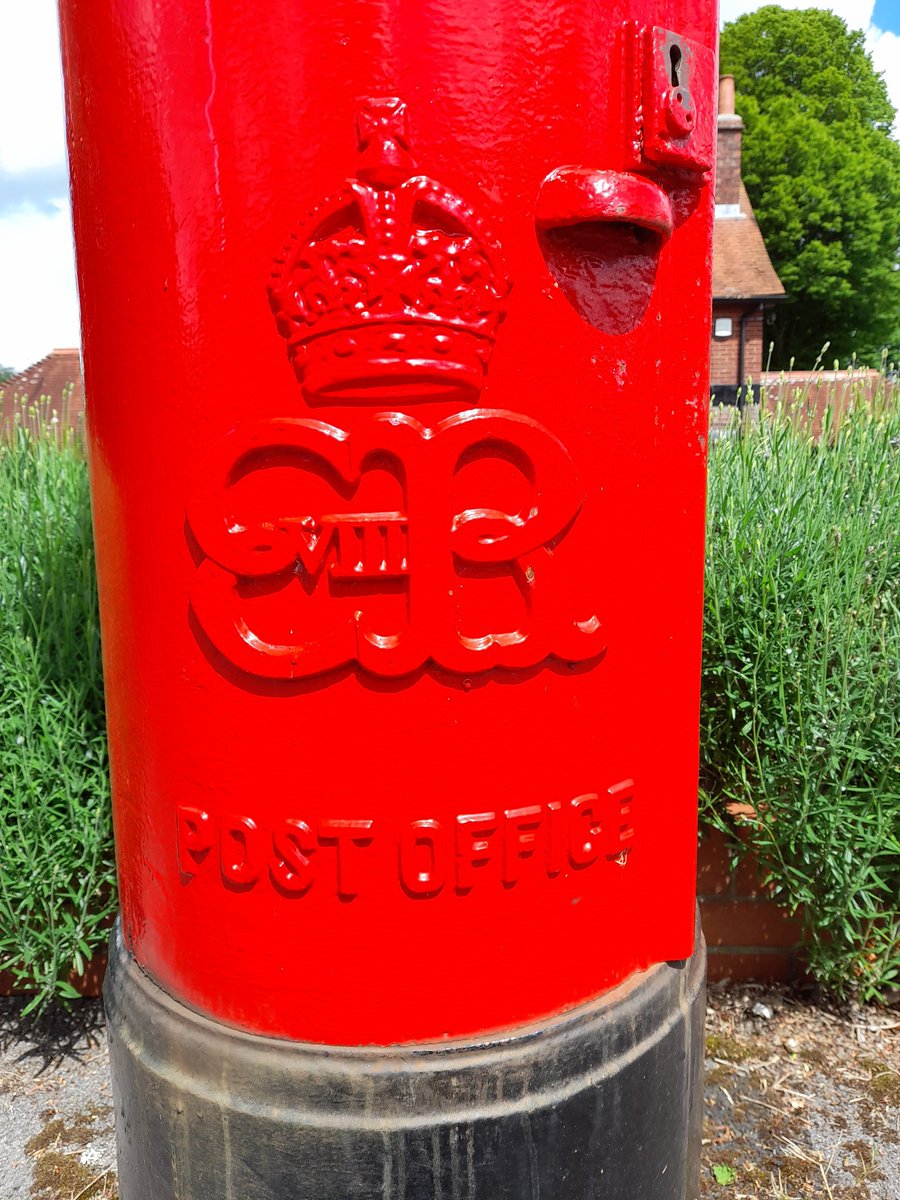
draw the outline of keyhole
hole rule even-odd
[[[669,51],[671,67],[671,84],[674,89],[680,86],[680,72],[682,60],[682,52],[680,48],[677,44],[672,44]]]

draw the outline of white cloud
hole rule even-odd
[[[65,201],[53,216],[30,212],[13,215],[0,222],[0,260],[3,282],[0,292],[0,364],[22,369],[41,358],[54,347],[80,345],[79,320],[69,205]]]
[[[894,127],[895,135],[900,131],[900,36],[893,32],[881,30],[874,25],[870,25],[867,32],[866,43],[876,69],[883,74],[891,101],[898,113],[898,119]]]
[[[0,198],[3,214],[0,224],[0,364],[22,369],[58,346],[78,346],[80,338],[69,203],[66,183],[64,113],[56,6],[53,0],[28,0],[19,4],[0,4],[0,45],[4,46],[3,69],[0,73]]]
[[[64,111],[56,5],[52,0],[27,0],[27,3],[0,5],[0,44],[4,47],[3,66],[0,76],[0,169],[15,172],[55,165],[65,161]]]

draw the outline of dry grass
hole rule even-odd
[[[708,1018],[706,1101],[703,1153],[703,1200],[897,1200],[896,1182],[900,1175],[900,1033],[900,1022],[874,1008],[830,1008],[803,1003],[789,992],[748,987],[711,990]],[[773,1012],[771,1019],[752,1017],[752,1005],[762,997]]]
[[[32,1162],[32,1176],[31,1195],[34,1200],[119,1200],[115,1171],[112,1167],[100,1172],[85,1156],[85,1150],[110,1119],[110,1107],[91,1104],[84,1110],[70,1117],[62,1117],[48,1109],[42,1129],[27,1142],[25,1149]]]

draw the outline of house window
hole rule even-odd
[[[728,317],[716,317],[714,325],[714,337],[721,339],[732,337],[733,327],[732,318]]]

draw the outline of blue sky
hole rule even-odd
[[[873,16],[873,23],[883,29],[900,33],[900,0],[876,0]]]
[[[0,364],[22,369],[57,347],[78,345],[80,339],[65,155],[63,106],[55,0],[22,0],[18,3],[0,3],[0,44],[4,49],[0,86],[0,355]],[[781,0],[785,8],[829,7],[855,28],[864,28],[876,68],[884,72],[895,107],[900,108],[900,0]],[[727,20],[762,6],[767,0],[720,0],[722,19]]]

